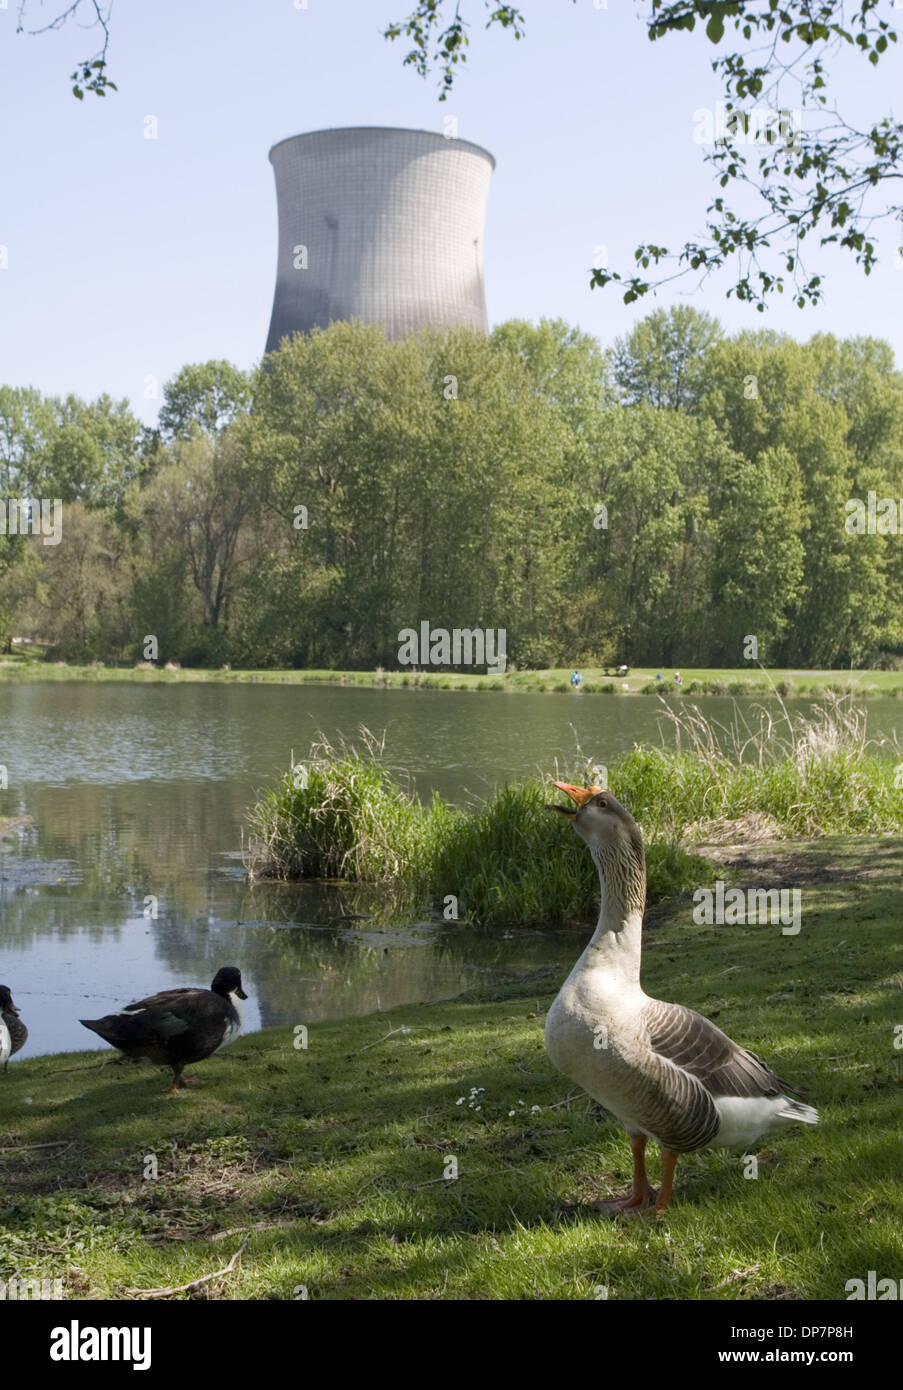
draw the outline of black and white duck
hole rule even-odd
[[[172,1067],[173,1079],[170,1091],[176,1094],[183,1086],[198,1083],[181,1075],[185,1066],[206,1058],[239,1035],[243,1020],[237,1001],[247,999],[238,967],[229,966],[219,969],[209,990],[195,987],[163,991],[133,1003],[120,1011],[97,1020],[79,1020],[85,1027],[95,1032],[130,1058],[143,1058],[157,1064]]]
[[[8,1069],[9,1058],[22,1048],[28,1037],[28,1031],[13,1002],[9,987],[0,984],[0,1060],[3,1064],[4,1071]]]

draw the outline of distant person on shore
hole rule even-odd
[[[582,676],[578,669],[575,669],[572,673],[570,680],[571,687],[575,689],[579,688],[582,683]]]
[[[674,678],[676,685],[680,688],[683,684],[683,678],[679,671],[676,671]]]

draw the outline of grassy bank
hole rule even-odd
[[[244,1039],[196,1069],[204,1088],[170,1098],[162,1071],[115,1061],[110,1051],[14,1061],[0,1085],[0,1278],[62,1278],[64,1298],[137,1297],[130,1290],[179,1286],[222,1270],[242,1251],[232,1272],[201,1284],[194,1297],[235,1299],[329,1299],[595,1299],[603,1288],[610,1299],[844,1299],[847,1278],[902,1277],[899,1101],[903,1054],[894,1048],[903,965],[899,925],[900,840],[783,845],[779,861],[761,848],[734,869],[755,884],[801,884],[804,923],[798,937],[783,937],[778,927],[694,926],[688,909],[647,935],[643,982],[650,993],[699,1008],[811,1093],[821,1112],[821,1125],[761,1142],[757,1180],[744,1180],[739,1156],[711,1151],[680,1160],[676,1204],[664,1218],[604,1218],[586,1205],[628,1185],[631,1155],[622,1129],[554,1071],[543,1053],[543,1014],[568,968],[512,985],[503,999],[470,998],[311,1027],[307,1051],[294,1049],[292,1028],[271,1029]],[[458,1179],[444,1180],[449,1155],[457,1158]],[[146,1177],[149,1155],[157,1156],[158,1177]]]
[[[367,688],[550,693],[570,693],[571,668],[522,671],[510,670],[498,675],[403,670],[341,671],[322,669],[298,670],[249,670],[140,666],[72,665],[31,656],[15,655],[0,659],[0,682],[19,680],[113,682],[261,684],[328,684],[356,688]],[[759,667],[750,666],[738,669],[681,669],[685,685],[678,691],[670,667],[632,669],[626,677],[613,676],[601,667],[582,667],[583,683],[579,694],[671,694],[681,697],[704,694],[742,696],[773,694],[775,688],[785,697],[821,696],[827,691],[903,697],[903,671],[772,669],[765,675]]]
[[[334,748],[324,741],[314,747],[308,760],[293,767],[251,811],[249,866],[253,876],[294,880],[310,877],[381,883],[407,906],[416,901],[445,906],[453,897],[458,915],[488,926],[545,926],[591,918],[596,908],[596,884],[586,872],[586,850],[567,825],[551,824],[546,805],[560,796],[548,779],[501,787],[485,802],[457,809],[436,796],[425,806],[397,780],[384,761],[381,746],[364,729],[362,746]],[[585,786],[599,778],[628,806],[641,828],[647,845],[648,899],[652,904],[708,881],[706,867],[687,850],[725,822],[764,822],[772,834],[881,833],[903,829],[903,794],[895,785],[900,749],[880,749],[867,738],[865,713],[848,699],[830,699],[807,716],[783,714],[776,720],[762,708],[752,720],[738,714],[730,726],[715,725],[692,706],[666,713],[674,745],[639,745],[603,772],[586,765],[565,770],[566,779]]]

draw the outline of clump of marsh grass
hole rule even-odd
[[[380,883],[417,878],[422,870],[422,806],[411,791],[399,782],[384,760],[384,744],[366,728],[361,730],[362,748],[343,743],[335,747],[321,735],[304,762],[294,762],[275,788],[266,792],[251,811],[247,861],[252,878],[324,878]]]
[[[548,780],[537,779],[497,789],[488,799],[457,809],[436,795],[424,806],[385,763],[383,743],[364,728],[360,747],[343,744],[335,748],[321,735],[306,761],[294,765],[275,788],[265,793],[250,813],[250,841],[246,858],[252,880],[326,878],[384,885],[392,914],[428,902],[441,907],[454,898],[459,919],[490,926],[552,926],[589,919],[598,908],[598,884],[582,843],[544,808],[558,796]],[[709,868],[673,844],[650,844],[646,849],[650,900],[656,902],[710,878]]]

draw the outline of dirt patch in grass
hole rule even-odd
[[[755,873],[759,887],[764,879],[771,879],[782,886],[887,880],[890,874],[903,874],[903,843],[895,836],[882,837],[831,837],[817,842],[793,842],[774,838],[752,843],[748,840],[733,843],[726,840],[697,846],[696,853],[723,866],[741,880],[745,874]]]

